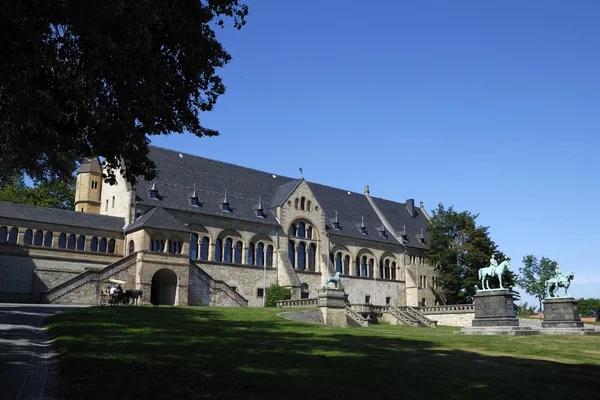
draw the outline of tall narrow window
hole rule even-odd
[[[108,205],[109,201],[110,200],[106,199],[105,211],[109,210],[108,209]]]
[[[190,259],[194,260],[198,258],[198,236],[195,232],[190,235],[190,248],[189,255]]]
[[[129,255],[134,253],[135,251],[135,244],[133,240],[130,240],[129,242],[128,249],[128,253]]]
[[[82,251],[86,250],[85,249],[85,244],[86,240],[85,236],[81,235],[78,237],[77,244],[77,250]]]
[[[342,273],[342,255],[339,251],[335,256],[335,268],[336,272],[338,272]]]
[[[201,242],[200,251],[200,259],[204,261],[208,261],[209,247],[210,242],[208,237],[203,237]]]
[[[37,230],[39,231],[36,231],[34,239],[34,245],[37,246],[42,246],[43,242],[43,233],[41,230]]]
[[[349,275],[350,271],[350,255],[349,257],[348,255],[344,257],[344,261],[343,272],[345,275]]]
[[[392,280],[396,280],[396,262],[392,262],[391,271],[391,278]]]
[[[115,197],[113,194],[112,199],[112,208],[114,208],[115,204]]]
[[[294,266],[294,269],[296,264],[295,261],[295,244],[294,242],[290,240],[288,243],[288,257],[290,262],[293,268]]]
[[[297,197],[295,200],[295,209],[299,209],[299,200]]]
[[[391,277],[390,266],[390,262],[391,261],[387,260],[385,262],[385,279],[390,279]]]
[[[8,234],[7,228],[6,226],[2,226],[1,228],[0,226],[0,243],[6,243]]]
[[[300,208],[301,210],[305,210],[305,203],[306,201],[304,197],[302,197],[300,201]]]
[[[66,247],[66,235],[65,233],[61,233],[59,236],[58,243],[58,247],[61,249],[65,249]]]
[[[316,246],[314,243],[310,243],[308,247],[308,269],[312,271],[315,271],[315,260],[316,250]]]
[[[237,264],[241,264],[242,262],[242,257],[243,245],[241,241],[237,241],[235,247],[234,258],[234,262]]]
[[[224,262],[227,263],[232,263],[233,257],[233,253],[232,255],[233,249],[233,242],[231,238],[227,238],[225,242],[224,257]]]
[[[69,235],[67,243],[67,248],[71,250],[74,250],[76,246],[76,237],[74,234],[70,234],[72,235]]]
[[[18,237],[19,233],[18,228],[14,227],[10,230],[8,241],[9,244],[16,244],[18,240]]]
[[[95,252],[98,250],[98,238],[96,237],[92,237],[90,245],[90,251]]]
[[[290,230],[290,236],[294,237],[297,236],[297,229],[296,224],[292,224]]]
[[[311,211],[312,205],[311,201],[308,201],[307,204],[307,211]]]
[[[356,258],[355,269],[355,276],[360,276],[360,266],[361,264],[360,257],[358,257]]]
[[[250,243],[248,247],[248,258],[247,263],[250,265],[254,265],[254,259],[255,247],[253,243]]]
[[[361,272],[360,276],[364,276],[363,277],[367,276],[367,257],[365,256],[362,257],[361,266]]]
[[[268,245],[267,247],[266,258],[266,264],[268,267],[272,267],[273,265],[273,247],[272,245]]]
[[[378,277],[381,279],[385,278],[384,277],[384,264],[383,260],[380,260],[379,267],[379,273]]]
[[[306,234],[305,223],[304,222],[300,222],[298,225],[298,232],[297,236],[303,238],[307,235]]]
[[[113,254],[114,254],[115,250],[115,241],[114,239],[110,239],[108,242],[108,250],[107,248],[108,253]]]
[[[44,236],[44,247],[52,247],[53,236],[53,232],[51,231],[47,231]]]
[[[369,277],[373,277],[374,275],[374,259],[370,259],[369,264],[369,271],[368,275]]]
[[[307,229],[306,236],[308,239],[312,239],[313,230],[312,226],[308,226]]]
[[[264,244],[261,242],[259,242],[256,248],[256,265],[259,266],[264,266]]]
[[[105,253],[107,249],[107,242],[106,238],[101,238],[99,244],[99,249],[98,251],[102,253]]]
[[[297,269],[302,271],[306,269],[306,246],[304,242],[300,242],[298,245],[297,256],[298,260],[298,264]]]
[[[222,238],[221,240],[220,238],[216,240],[215,249],[215,261],[218,262],[222,262]]]
[[[32,245],[33,239],[33,232],[31,229],[27,229],[25,232],[24,239],[24,244],[27,245]]]

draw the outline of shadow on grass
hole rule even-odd
[[[121,307],[82,310],[53,317],[51,332],[62,355],[60,363],[65,399],[122,398],[178,398],[279,399],[285,397],[315,399],[356,399],[361,398],[384,399],[411,398],[432,399],[481,399],[484,395],[496,399],[520,399],[597,398],[600,365],[572,364],[498,356],[488,356],[461,350],[449,350],[432,341],[381,335],[358,328],[339,329],[295,323],[275,317],[272,310],[250,309]]]

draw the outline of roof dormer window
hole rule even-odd
[[[262,204],[262,199],[263,198],[259,197],[259,201],[256,210],[255,209],[257,218],[258,217],[265,218],[264,210]]]
[[[367,230],[364,224],[364,217],[361,217],[361,221],[360,232],[361,234],[365,234],[365,235],[367,234]]]
[[[227,212],[231,212],[231,207],[230,209],[229,203],[227,197],[227,188],[225,191],[225,195],[223,200],[221,204],[222,208],[222,210]]]
[[[379,232],[381,236],[381,237],[386,238],[387,238],[387,232],[383,223],[381,226],[381,228]]]
[[[197,194],[195,184],[194,186],[194,190],[190,198],[190,205],[193,206],[198,206],[200,205],[198,200],[198,196]]]
[[[334,229],[338,230],[342,229],[340,227],[340,224],[338,218],[338,213],[336,210],[335,212]]]
[[[150,199],[158,199],[158,191],[157,186],[155,181],[154,181],[149,191],[149,195]]]

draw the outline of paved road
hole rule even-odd
[[[5,304],[0,304],[0,400],[55,399],[58,388],[58,380],[55,367],[55,357],[43,326],[44,319],[57,313],[78,307],[76,306]]]

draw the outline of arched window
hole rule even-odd
[[[215,251],[215,261],[218,262],[222,262],[222,238],[221,240],[220,238],[216,240]]]
[[[86,240],[85,236],[81,235],[78,237],[77,244],[77,250],[82,251],[84,251],[85,247],[85,244]]]
[[[369,271],[368,275],[369,277],[373,277],[374,275],[374,259],[370,259],[369,262]]]
[[[384,275],[384,263],[382,259],[381,258],[379,265],[379,273],[378,277],[381,279],[383,279]]]
[[[389,260],[385,260],[385,279],[390,279],[391,277],[390,265],[390,261]]]
[[[367,276],[367,257],[365,256],[363,256],[361,262],[360,276]]]
[[[391,269],[391,278],[392,280],[396,280],[396,262],[392,262]]]
[[[290,240],[288,243],[288,257],[290,262],[293,268],[294,266],[294,269],[296,264],[295,261],[295,244],[294,242]]]
[[[292,224],[290,230],[290,236],[294,237],[297,236],[297,229],[296,224]]]
[[[37,246],[42,246],[43,242],[43,233],[41,230],[37,230],[39,231],[36,231],[34,239],[34,245]]]
[[[6,243],[8,234],[7,228],[6,226],[2,226],[1,228],[0,226],[0,243]]]
[[[266,258],[267,267],[272,267],[273,265],[273,247],[272,245],[268,245],[267,247]]]
[[[259,266],[264,266],[264,244],[261,242],[259,242],[256,248],[256,265]]]
[[[53,236],[53,232],[51,231],[47,231],[44,236],[44,247],[52,247]]]
[[[158,239],[151,239],[150,248],[151,251],[160,252],[164,252],[164,240]],[[92,238],[92,248],[93,246],[94,238]]]
[[[115,241],[114,239],[110,239],[108,243],[108,253],[113,254],[114,254],[115,250]]]
[[[348,255],[347,254],[344,258],[343,273],[347,275],[349,275],[350,271],[350,256]]]
[[[360,266],[361,262],[360,261],[360,257],[357,256],[355,264],[355,272],[354,270],[355,276],[360,276]]]
[[[338,272],[342,273],[342,255],[339,251],[335,256],[335,268],[336,272]]]
[[[315,260],[316,250],[316,246],[314,243],[310,243],[308,249],[308,266],[309,270],[314,271],[315,271]]]
[[[204,261],[208,260],[208,253],[209,249],[210,241],[208,237],[203,237],[201,242],[200,249],[200,259]]]
[[[61,249],[65,249],[66,247],[66,235],[65,233],[61,233],[59,236],[58,243],[58,247]]]
[[[11,244],[17,244],[18,238],[19,233],[18,228],[14,227],[12,228],[11,228],[8,239],[8,243]]]
[[[306,201],[304,197],[302,197],[300,201],[300,208],[301,210],[305,210],[305,203]]]
[[[241,264],[242,262],[242,257],[243,245],[241,241],[237,241],[235,247],[234,258],[234,262],[237,264]]]
[[[32,245],[33,239],[33,233],[31,229],[27,229],[25,232],[24,239],[24,244],[27,245]]]
[[[107,249],[107,242],[106,238],[101,238],[99,243],[99,247],[98,251],[102,253],[105,253]]]
[[[308,201],[307,204],[307,211],[311,211],[312,205],[311,201]]]
[[[306,246],[304,242],[300,242],[298,245],[297,255],[298,261],[297,269],[300,270],[305,270],[306,268]]]
[[[298,227],[298,229],[297,236],[303,238],[306,236],[306,230],[305,228],[306,226],[304,222],[299,222]]]
[[[227,263],[232,263],[233,257],[233,241],[231,238],[227,238],[225,241],[224,256],[224,262]]]
[[[68,238],[67,244],[67,248],[71,250],[74,250],[76,246],[76,237],[74,234],[70,234]]]
[[[311,239],[312,239],[312,236],[313,230],[312,226],[308,226],[306,233],[306,238]]]
[[[190,243],[189,258],[193,260],[198,258],[198,236],[195,232],[190,235]]]
[[[98,241],[97,237],[92,237],[90,245],[90,251],[95,252],[98,250]],[[155,241],[152,241],[151,244],[151,251],[152,249],[152,243]],[[154,251],[158,251],[156,250],[154,250]]]
[[[180,254],[182,250],[182,243],[174,238],[173,238],[168,241],[168,252],[171,254]]]
[[[250,243],[248,249],[248,259],[247,261],[248,265],[254,265],[254,259],[255,247],[253,243]]]
[[[299,209],[299,200],[300,199],[296,198],[294,204],[295,202],[295,209]]]
[[[135,251],[135,244],[133,240],[130,240],[129,242],[128,249],[128,253],[129,255],[134,253]]]

